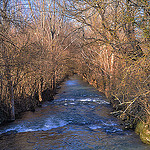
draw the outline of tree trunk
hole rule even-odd
[[[11,74],[10,76],[9,72],[7,72],[7,77],[8,81],[7,85],[8,89],[8,98],[7,96],[8,100],[7,98],[7,103],[9,106],[9,110],[10,118],[9,116],[10,120],[10,121],[14,121],[15,119],[15,115],[14,100],[14,96],[13,87],[11,79]]]
[[[55,94],[56,88],[56,71],[54,69],[53,74],[53,79],[52,88]]]
[[[11,97],[10,110],[10,120],[13,121],[15,120],[15,114],[14,101],[14,93],[13,88],[12,81],[10,81],[11,89]]]
[[[42,102],[42,83],[43,85],[42,81],[43,83],[42,77],[39,82],[38,89],[39,102]]]

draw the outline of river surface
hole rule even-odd
[[[35,112],[28,112],[24,113],[21,119],[17,119],[16,121],[0,127],[0,150],[150,150],[150,146],[142,143],[137,135],[132,131],[124,131],[118,120],[109,114],[112,110],[109,103],[103,94],[97,91],[97,90],[81,80],[78,76],[73,76],[63,83],[58,93],[55,97],[54,101],[50,102],[45,102],[42,106],[42,108],[37,108]]]

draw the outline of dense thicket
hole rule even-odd
[[[51,91],[55,92],[56,85],[69,74],[77,73],[99,90],[104,92],[110,100],[115,109],[113,113],[123,120],[126,128],[134,128],[140,120],[139,128],[141,137],[146,143],[150,132],[150,92],[149,88],[150,74],[149,61],[150,51],[150,47],[149,43],[150,37],[149,19],[150,15],[149,10],[149,1],[145,0],[83,0],[79,1],[75,0],[35,0],[16,1],[12,0],[1,0],[0,17],[0,41],[1,46],[0,56],[1,66],[0,81],[1,85],[0,110],[0,114],[11,120],[15,119],[15,114],[20,106],[22,111],[33,108],[44,99],[47,99],[46,93],[50,96]]]
[[[59,4],[65,15],[78,22],[78,29],[80,29],[80,40],[78,44],[79,46],[82,57],[82,63],[79,64],[77,72],[85,79],[91,84],[97,88],[101,91],[105,92],[111,101],[113,106],[116,110],[111,114],[114,114],[124,121],[125,128],[135,128],[137,122],[141,121],[143,125],[139,125],[141,130],[140,137],[149,144],[150,134],[150,92],[149,88],[150,76],[150,64],[149,60],[150,52],[150,47],[149,42],[150,38],[149,17],[150,17],[149,8],[150,3],[146,0],[136,0],[132,1],[118,0],[84,0],[80,1],[72,0],[70,1],[64,1],[63,6],[60,2]]]
[[[69,74],[69,66],[67,66],[69,59],[69,53],[68,48],[71,40],[67,36],[67,28],[71,29],[71,24],[64,17],[60,15],[55,7],[56,4],[54,0],[49,4],[43,1],[25,1],[1,0],[0,17],[0,65],[0,82],[1,86],[0,95],[0,122],[2,122],[6,119],[11,120],[15,120],[15,115],[22,111],[29,110],[34,110],[35,106],[39,104],[42,100],[47,99],[51,99],[56,90],[56,86]]]

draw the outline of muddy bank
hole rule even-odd
[[[51,101],[55,98],[54,97],[57,93],[57,91],[60,87],[61,83],[65,81],[69,76],[67,74],[66,77],[61,80],[58,83],[57,81],[56,88],[54,89],[48,88],[44,90],[41,94],[42,98],[42,101],[39,101],[39,96],[38,92],[35,92],[33,97],[29,96],[26,96],[26,97],[23,95],[19,97],[16,96],[14,99],[15,113],[15,119],[17,119],[21,117],[23,112],[30,111],[34,112],[37,107],[42,107],[42,103],[46,101]],[[9,111],[10,113],[10,108],[8,108],[6,104],[5,105],[3,101],[0,101],[0,125],[7,124],[5,123],[11,122],[10,114]]]
[[[15,106],[15,117],[16,119],[21,117],[21,113],[27,111],[32,111],[34,112],[36,108],[36,107],[40,107],[42,106],[42,102],[43,102],[47,100],[51,101],[51,99],[52,101],[55,94],[55,92],[53,90],[47,89],[42,92],[42,100],[44,101],[40,102],[39,101],[38,93],[35,93],[34,97],[30,97],[30,96],[25,98],[25,97],[21,96],[23,97],[16,97],[14,102]],[[10,113],[9,108],[8,108],[2,104],[1,103],[0,114],[0,125],[4,124],[8,122],[10,122],[10,114],[8,113],[9,111]]]

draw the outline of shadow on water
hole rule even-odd
[[[51,150],[55,149],[60,150],[101,150],[105,150],[109,149],[113,150],[149,150],[150,146],[146,145],[142,143],[137,135],[132,131],[123,131],[122,128],[117,119],[109,115],[111,108],[109,103],[103,94],[99,92],[85,82],[83,82],[78,76],[74,76],[62,84],[61,88],[58,93],[55,97],[54,101],[50,102],[45,102],[41,108],[37,108],[35,112],[26,112],[21,119],[16,120],[15,122],[11,123],[6,126],[0,127],[0,150],[40,150]]]

